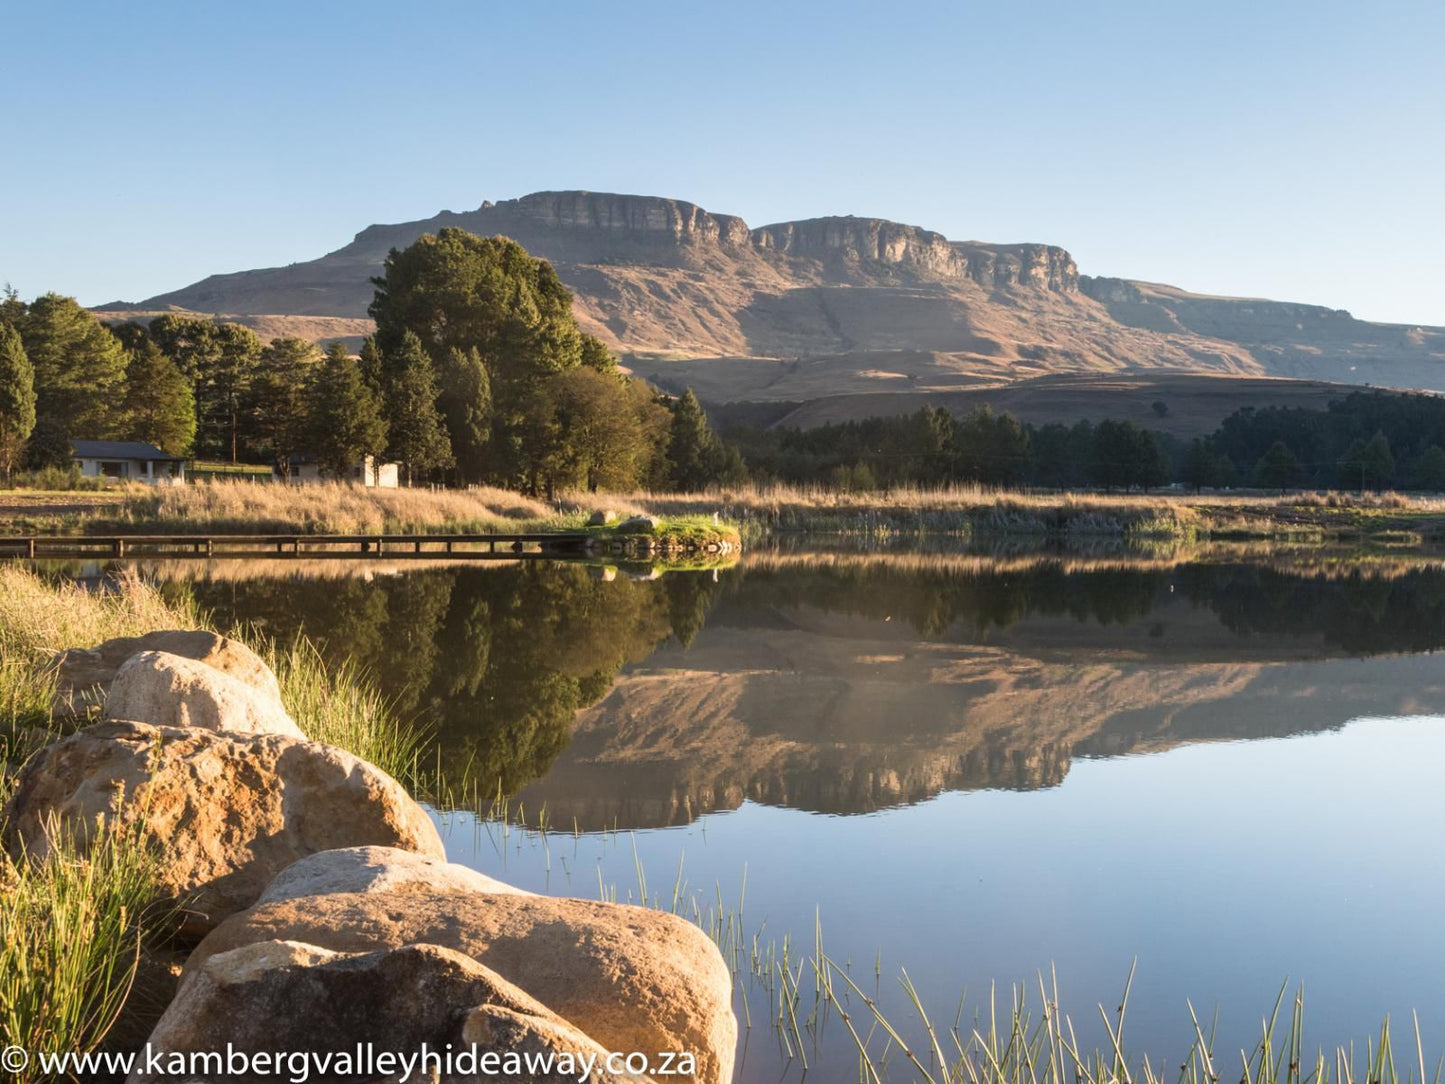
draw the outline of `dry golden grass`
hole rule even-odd
[[[219,533],[290,532],[317,534],[520,531],[579,527],[594,508],[609,507],[623,513],[634,510],[602,495],[573,495],[555,504],[533,499],[508,490],[485,487],[461,490],[411,488],[377,489],[345,484],[291,485],[219,482],[163,489],[130,496],[107,516],[122,526],[146,530]]]

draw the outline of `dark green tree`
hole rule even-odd
[[[599,339],[590,335],[583,334],[581,338],[580,365],[606,375],[616,374],[618,367],[616,358],[608,347]]]
[[[377,324],[377,341],[384,352],[400,348],[403,333],[413,332],[438,366],[451,349],[478,349],[494,381],[532,383],[580,364],[582,339],[571,313],[572,297],[548,263],[534,258],[520,245],[504,236],[483,238],[456,228],[444,228],[437,234],[423,236],[403,251],[393,250],[386,259],[369,312]]]
[[[1388,488],[1392,482],[1397,468],[1387,436],[1381,431],[1377,431],[1365,447],[1364,459],[1368,483],[1375,488]]]
[[[352,358],[343,343],[336,341],[329,346],[321,363],[315,369],[309,389],[309,422],[306,442],[324,472],[336,481],[350,478],[353,467],[368,457],[379,457],[387,445],[387,428],[379,398],[363,378],[358,362]]]
[[[1445,450],[1433,443],[1417,458],[1411,469],[1411,480],[1414,488],[1435,492],[1445,491]]]
[[[116,436],[122,416],[121,403],[128,357],[114,334],[72,298],[50,293],[31,302],[18,328],[34,373],[38,420],[45,420],[69,438],[100,439]]]
[[[217,346],[216,339],[217,325],[210,319],[167,313],[153,319],[148,326],[149,336],[166,356],[170,357],[194,385],[214,362]]]
[[[1283,441],[1276,441],[1258,462],[1255,471],[1256,482],[1262,487],[1284,491],[1297,484],[1301,473],[1301,465],[1297,457]]]
[[[441,371],[439,405],[446,422],[459,480],[465,484],[483,481],[487,473],[488,447],[490,441],[493,409],[490,378],[479,351],[474,347],[466,350],[451,348]]]
[[[0,320],[0,472],[9,484],[15,468],[19,463],[36,422],[36,399],[33,369],[26,354],[20,334],[7,322]]]
[[[310,400],[308,392],[319,359],[317,348],[310,341],[294,338],[277,338],[263,349],[246,398],[250,443],[257,453],[268,455],[283,480],[289,480],[294,457],[306,450],[310,418]]]
[[[398,346],[385,354],[385,368],[388,375],[385,404],[388,426],[388,454],[401,464],[406,484],[411,486],[419,476],[453,465],[453,456],[444,421],[437,407],[438,393],[432,362],[415,333],[408,330],[403,332]]]
[[[564,438],[558,459],[561,468],[555,482],[589,489],[629,489],[637,485],[648,452],[640,419],[632,407],[623,382],[618,377],[605,375],[592,368],[580,367],[552,378],[549,395],[556,412],[556,432]]]
[[[234,323],[217,325],[214,335],[214,353],[198,380],[197,391],[198,427],[208,452],[228,457],[235,463],[239,455],[243,414],[251,388],[260,368],[263,349],[260,339],[250,328]]]
[[[688,388],[674,405],[667,452],[671,463],[671,482],[678,490],[693,491],[704,488],[712,481],[711,472],[715,457],[713,447],[716,439],[709,425],[705,412],[692,389]]]
[[[1223,483],[1223,469],[1218,457],[1204,439],[1196,438],[1191,443],[1186,453],[1183,468],[1183,481],[1197,492],[1206,487],[1216,487]]]
[[[171,455],[179,457],[189,453],[196,431],[195,402],[190,382],[172,359],[165,355],[153,341],[147,339],[132,350],[126,374],[126,390],[123,405],[123,432],[127,438],[150,443]]]

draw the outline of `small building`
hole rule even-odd
[[[185,460],[171,455],[148,443],[135,441],[107,441],[75,440],[71,442],[73,462],[78,466],[83,477],[98,477],[160,485],[179,485],[185,482]]]
[[[397,488],[399,484],[399,464],[388,462],[378,463],[369,455],[351,465],[345,478],[337,479],[323,472],[319,463],[309,455],[292,456],[290,467],[290,483],[294,485],[315,484],[338,481],[347,481],[368,487]]]

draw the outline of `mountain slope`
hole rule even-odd
[[[579,320],[664,384],[675,385],[701,364],[686,359],[774,359],[719,366],[708,397],[715,401],[798,399],[800,390],[779,379],[779,360],[831,358],[826,385],[805,390],[802,397],[906,391],[916,395],[1003,384],[1039,376],[1153,370],[1318,380],[1445,390],[1445,329],[1374,324],[1319,306],[1198,295],[1150,283],[1081,276],[1068,252],[1050,245],[954,242],[932,231],[877,219],[838,216],[750,228],[743,220],[671,199],[581,192],[547,192],[409,223],[367,227],[349,244],[319,259],[290,266],[220,275],[140,303],[138,309],[178,308],[228,314],[363,318],[386,252],[449,225],[484,234],[505,233],[553,264],[575,294]]]

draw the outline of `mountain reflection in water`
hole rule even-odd
[[[1379,566],[1342,573],[1245,563],[1188,564],[890,556],[761,556],[728,570],[635,578],[577,564],[393,565],[384,574],[307,576],[276,562],[270,574],[209,579],[181,561],[154,571],[189,570],[188,589],[225,624],[251,625],[280,638],[303,629],[335,656],[352,655],[369,670],[403,715],[436,727],[438,762],[478,795],[513,794],[532,810],[545,804],[553,825],[590,829],[673,825],[747,800],[837,814],[868,812],[960,789],[1049,787],[1061,782],[1074,758],[1152,752],[1186,743],[1257,738],[1331,729],[1359,716],[1427,713],[1442,703],[1439,668],[1423,654],[1445,644],[1445,570],[1430,565]]]

